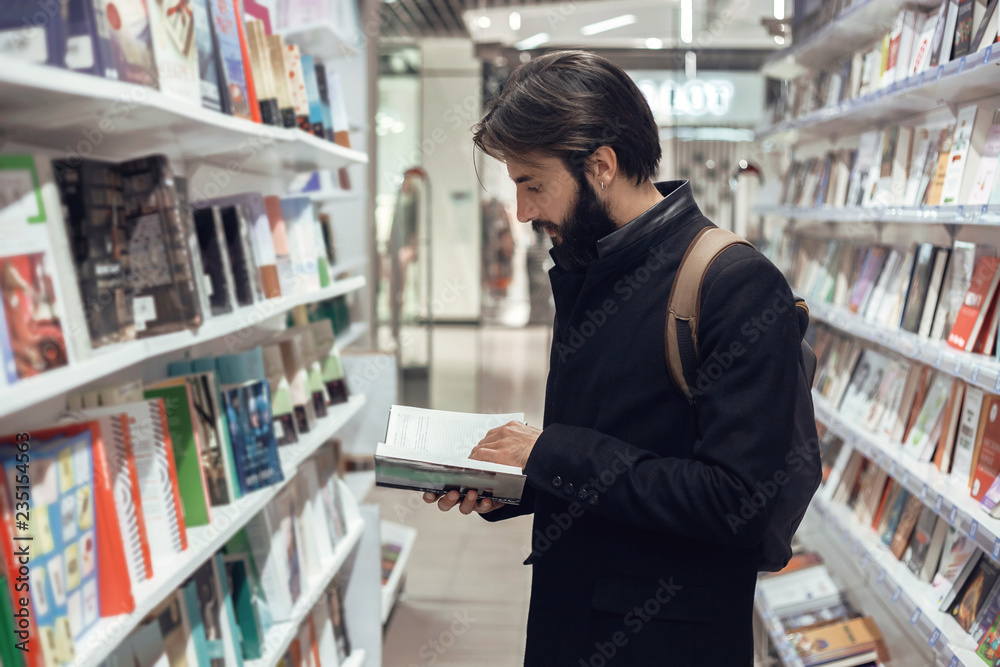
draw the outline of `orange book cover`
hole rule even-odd
[[[998,322],[998,318],[1000,318],[1000,289],[997,289],[991,301],[989,308],[983,321],[983,325],[975,342],[972,352],[978,354],[992,355],[995,347]]]
[[[871,527],[874,529],[878,527],[892,491],[894,484],[893,480],[885,485],[885,486],[877,509],[873,516]]]
[[[21,607],[20,600],[28,597],[27,581],[18,581],[20,565],[15,553],[19,548],[13,532],[13,518],[5,476],[0,473],[0,543],[0,566],[6,574],[13,608],[15,615]],[[16,644],[26,640],[28,650],[24,655],[25,667],[45,667],[45,662],[41,646],[38,641],[39,634],[34,623],[34,615],[29,611],[30,615],[25,622],[26,627],[22,627],[18,618],[13,619],[17,631],[25,633],[12,639]]]
[[[89,430],[91,435],[94,481],[94,505],[98,553],[97,559],[100,615],[104,617],[130,613],[136,609],[130,578],[121,574],[128,571],[125,557],[124,544],[120,530],[114,497],[113,478],[104,440],[96,421],[76,424],[68,424],[31,432],[31,439],[44,440],[73,436]],[[0,446],[16,445],[15,435],[0,436]]]
[[[235,8],[236,20],[245,74],[248,101],[250,109],[251,118],[254,122],[261,123],[262,119],[260,108],[256,92],[256,87],[251,66],[251,62],[244,21],[241,0],[232,0]]]
[[[995,294],[1000,276],[1000,258],[984,256],[977,261],[972,279],[947,340],[950,346],[966,351],[972,351],[987,316],[987,312]]]
[[[891,541],[890,550],[897,560],[901,560],[909,542],[923,506],[918,496],[910,496],[905,505],[895,532]]]
[[[1000,395],[987,395],[984,399],[981,416],[979,435],[980,442],[977,446],[978,454],[975,458],[971,495],[980,502],[1000,470],[1000,413]]]

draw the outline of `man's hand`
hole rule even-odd
[[[459,511],[463,514],[468,515],[474,511],[481,514],[489,512],[502,507],[505,503],[498,502],[489,498],[478,500],[476,491],[469,490],[462,499],[458,491],[454,490],[439,496],[430,492],[424,492],[423,499],[427,504],[437,503],[440,511],[448,511],[461,501]]]
[[[523,470],[526,465],[532,449],[542,431],[538,429],[516,421],[511,421],[504,425],[490,430],[479,444],[471,452],[468,458],[513,466]]]

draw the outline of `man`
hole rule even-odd
[[[593,54],[561,51],[535,59],[515,71],[476,129],[474,141],[482,151],[504,161],[517,187],[518,218],[550,234],[556,266],[550,273],[556,311],[542,430],[514,422],[490,431],[470,456],[522,467],[528,479],[520,506],[502,506],[470,494],[424,495],[443,510],[475,511],[492,521],[533,512],[532,553],[525,562],[533,566],[525,664],[534,667],[752,665],[752,608],[761,538],[773,509],[773,480],[786,469],[796,391],[807,382],[800,370],[800,334],[789,287],[779,271],[751,247],[728,248],[714,263],[703,284],[699,347],[702,359],[692,406],[673,385],[665,365],[664,328],[668,295],[681,257],[698,231],[712,224],[700,214],[687,182],[652,183],[661,155],[657,127],[643,95],[619,67]]]

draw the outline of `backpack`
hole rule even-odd
[[[814,410],[810,390],[815,374],[816,356],[804,338],[801,342],[800,368],[807,382],[805,386],[800,385],[796,398],[792,436],[792,451],[808,451],[816,455],[789,457],[797,466],[788,465],[786,471],[788,482],[778,489],[773,513],[760,546],[760,561],[757,569],[762,572],[776,572],[787,564],[792,554],[791,541],[821,480],[821,465],[815,441],[816,436]],[[698,348],[698,327],[702,283],[712,263],[725,250],[735,245],[753,246],[741,237],[721,228],[709,227],[700,232],[685,252],[669,296],[665,335],[666,356],[668,371],[674,383],[693,406],[696,402],[691,388],[700,360]],[[803,338],[809,322],[808,308],[802,298],[795,298],[800,334]]]

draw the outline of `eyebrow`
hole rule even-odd
[[[531,175],[522,175],[512,180],[516,184],[522,184],[535,179],[535,176]]]

